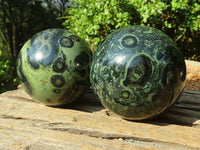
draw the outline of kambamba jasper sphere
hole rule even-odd
[[[62,29],[49,29],[38,33],[26,42],[22,48],[19,54],[17,62],[17,71],[19,78],[22,82],[22,86],[30,96],[39,101],[47,105],[54,106],[67,104],[73,101],[83,94],[87,90],[89,86],[89,69],[91,58],[91,52],[89,47],[87,43],[76,35],[66,30]]]
[[[159,114],[175,102],[175,101],[179,96],[184,88],[186,75],[186,69],[184,59],[174,42],[165,34],[159,30],[151,27],[139,26],[132,26],[123,28],[112,33],[104,39],[104,40],[98,47],[94,54],[92,64],[91,63],[90,79],[93,87],[103,105],[110,110],[115,113],[126,119],[135,120],[140,120],[150,118]]]

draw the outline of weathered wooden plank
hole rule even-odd
[[[149,149],[153,143],[149,143],[141,142],[137,144],[137,142],[132,140],[131,142],[127,141],[126,142],[118,140],[119,139],[113,140],[103,139],[97,138],[81,135],[76,134],[72,134],[68,132],[62,131],[59,129],[44,129],[54,125],[41,120],[35,121],[29,121],[21,119],[16,120],[14,119],[7,119],[3,118],[5,119],[0,119],[1,122],[4,122],[4,126],[0,125],[0,138],[1,140],[0,149],[21,149],[36,150],[34,149],[41,150],[54,150],[58,149],[60,150],[64,149],[75,150],[83,150],[81,149],[87,150],[92,149],[90,150],[115,149]],[[161,143],[160,145],[157,145],[157,149],[164,147]],[[58,126],[62,123],[57,123]]]
[[[178,101],[179,103],[192,104],[198,106],[200,106],[200,92],[197,90],[184,90],[184,92],[183,92],[181,97]]]
[[[179,100],[177,104],[157,118],[153,120],[141,122],[136,122],[124,120],[104,109],[95,95],[91,92],[73,104],[62,108],[58,108],[48,107],[38,102],[33,101],[23,90],[19,89],[19,90],[7,92],[1,95],[0,96],[0,149],[82,149],[200,149],[200,115],[199,111],[190,107],[179,107],[180,104],[184,106],[188,104],[197,106],[199,109],[199,91],[185,91]],[[190,99],[190,95],[190,93],[194,97]]]
[[[190,126],[200,128],[200,112],[191,110],[187,110],[185,109],[172,107],[172,108],[168,109],[170,110],[164,113],[159,117],[160,121],[164,122],[177,124],[182,125]]]
[[[160,116],[160,119],[165,122],[186,125],[200,128],[200,91],[196,90],[184,90],[184,91],[178,101],[170,108],[164,113]]]

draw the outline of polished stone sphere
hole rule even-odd
[[[47,105],[52,106],[62,105],[67,104],[73,101],[82,95],[88,88],[90,84],[89,81],[89,69],[91,58],[91,52],[89,47],[87,43],[76,35],[66,30],[62,29],[47,29],[35,35],[26,42],[23,46],[19,54],[17,62],[17,72],[18,76],[22,83],[23,87],[28,94],[35,99]]]
[[[112,33],[106,37],[96,50],[93,56],[93,60],[91,64],[90,79],[95,92],[104,106],[108,109],[126,119],[135,120],[142,120],[156,116],[165,110],[176,101],[184,88],[186,76],[186,69],[184,59],[181,53],[171,39],[165,34],[159,30],[151,27],[141,26],[132,26],[123,28]]]

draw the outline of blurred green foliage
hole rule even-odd
[[[94,51],[98,45],[107,35],[115,30],[126,26],[135,25],[143,25],[152,26],[161,30],[170,36],[176,43],[182,52],[186,59],[200,60],[200,43],[199,45],[200,37],[200,2],[197,0],[142,0],[109,0],[111,1],[103,0],[71,0],[72,6],[67,11],[66,20],[62,23],[66,28],[74,32],[80,36],[88,41]]]
[[[16,89],[18,82],[16,78],[12,78],[14,77],[15,68],[10,65],[9,61],[5,59],[5,58],[1,56],[1,50],[0,53],[0,93],[4,92],[8,90],[11,90]]]
[[[111,1],[105,0],[96,0],[98,1],[92,0],[80,0],[82,1],[77,0],[73,0],[72,4],[74,5],[72,7],[68,9],[68,13],[69,15],[66,20],[63,24],[70,30],[74,32],[83,38],[87,40],[93,49],[97,46],[100,41],[110,33],[117,29],[127,26],[131,23],[132,18],[128,11],[124,10],[127,4],[126,0],[122,1],[110,0]]]

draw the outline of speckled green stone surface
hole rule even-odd
[[[164,33],[152,27],[137,26],[123,28],[112,33],[100,44],[95,52],[91,66],[90,79],[93,87],[103,105],[110,110],[126,119],[137,120],[146,119],[158,115],[175,102],[181,93],[185,85],[186,71],[185,63],[182,55],[171,39]]]
[[[87,90],[89,86],[89,67],[91,59],[91,52],[89,47],[87,43],[74,34],[66,30],[62,29],[49,29],[41,32],[37,34],[27,41],[22,48],[19,54],[17,62],[17,71],[19,78],[22,82],[23,87],[31,97],[47,105],[53,106],[66,104],[71,102],[75,100]]]

